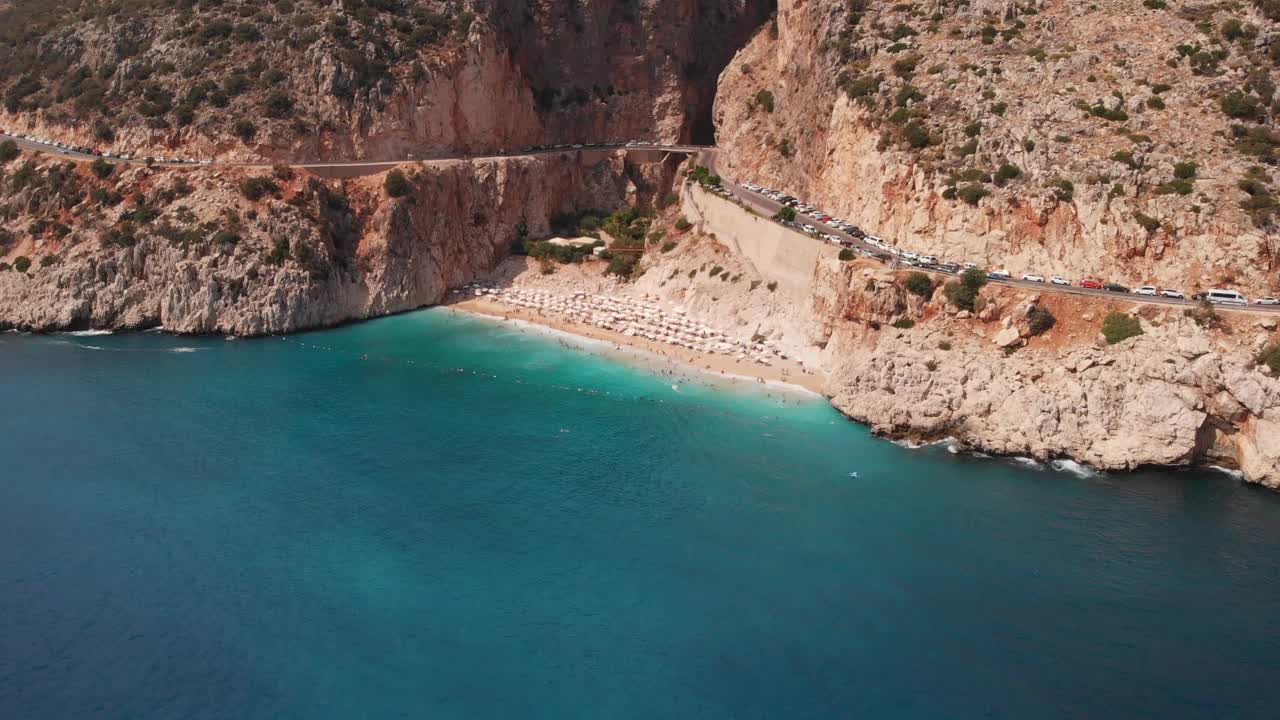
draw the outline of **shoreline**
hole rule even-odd
[[[709,378],[786,390],[829,400],[822,390],[826,381],[825,374],[805,370],[798,363],[787,361],[768,366],[736,360],[729,357],[684,349],[638,337],[629,337],[617,332],[594,326],[582,324],[485,299],[467,298],[451,303],[442,303],[439,307],[500,321],[522,324],[539,330],[566,335],[576,340],[598,343],[608,352],[640,359],[645,365],[656,363],[693,371]]]

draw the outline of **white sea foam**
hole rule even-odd
[[[1235,479],[1242,480],[1246,480],[1246,475],[1239,470],[1216,465],[1209,465],[1208,469],[1216,471],[1227,475]]]
[[[71,331],[64,334],[77,337],[86,337],[108,335],[113,334],[113,331],[109,330],[93,330]]]
[[[184,346],[182,347],[172,348],[168,350],[168,352],[175,353],[192,353],[202,351],[208,348],[204,348],[190,347]]]
[[[1009,459],[1014,463],[1038,470],[1043,468],[1040,462],[1033,458],[1021,456],[1014,456]]]
[[[1101,475],[1100,471],[1081,463],[1068,459],[1057,459],[1050,463],[1053,468],[1061,472],[1066,472],[1082,478],[1086,478],[1097,477]]]

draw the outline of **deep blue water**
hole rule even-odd
[[[432,310],[284,340],[232,341],[155,336],[0,338],[0,719],[105,718],[911,718],[1271,718],[1280,701],[1280,497],[1213,473],[1155,473],[1090,477],[894,446],[845,421],[820,400],[686,384],[561,346],[555,339]]]

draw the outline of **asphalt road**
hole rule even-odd
[[[1012,278],[1008,279],[988,278],[990,283],[1013,286],[1036,292],[1047,292],[1094,297],[1101,299],[1123,300],[1129,302],[1190,308],[1198,307],[1199,303],[1188,298],[1182,300],[1160,296],[1147,296],[1070,286],[1056,285],[1047,282],[1035,282]],[[871,252],[874,256],[892,267],[917,270],[935,275],[952,276],[952,274],[929,268],[911,266],[901,262],[897,258],[840,230],[799,214],[796,222],[803,224],[810,224],[823,233],[834,235],[846,241],[851,241],[855,247]],[[726,180],[724,186],[739,202],[765,217],[773,217],[783,205],[762,195],[750,191]],[[1280,306],[1250,306],[1214,305],[1217,310],[1241,312],[1274,313],[1280,312]],[[812,237],[795,228],[786,228],[793,230],[800,240],[828,244],[826,240]],[[707,168],[716,173],[713,151],[705,154]]]
[[[526,152],[516,151],[487,155],[458,155],[390,160],[289,162],[290,166],[316,170],[333,169],[372,169],[390,167],[407,162],[478,160],[539,155],[573,151],[626,149],[678,153],[700,153],[700,161],[714,173],[718,173],[716,166],[717,152],[714,147],[691,145],[628,145],[623,143],[548,148]],[[1049,292],[1109,299],[1124,299],[1129,302],[1180,307],[1196,307],[1198,302],[1188,299],[1182,300],[1160,296],[1146,296],[1015,279],[988,278],[990,282],[1040,292]],[[864,250],[893,267],[914,267],[900,263],[897,258],[840,230],[800,215],[797,222],[810,224],[823,233],[834,235]],[[731,182],[724,186],[740,203],[767,217],[772,217],[783,205]],[[68,150],[1,133],[0,141],[13,140],[22,149],[75,160],[94,160],[100,156]],[[153,163],[162,166],[185,167],[237,167],[256,168],[271,167],[274,163],[232,162],[213,162],[206,165],[187,163]],[[1247,306],[1217,305],[1222,311],[1275,313],[1280,312],[1280,306]],[[106,161],[117,164],[146,164],[146,159],[123,159],[102,156]],[[790,227],[802,241],[827,243]],[[936,269],[914,268],[935,275],[950,275]]]
[[[708,150],[707,146],[687,145],[647,145],[629,146],[623,142],[610,144],[578,145],[529,151],[511,151],[486,155],[449,155],[414,157],[399,159],[348,161],[333,161],[323,160],[275,163],[269,162],[233,162],[213,161],[208,164],[173,162],[154,162],[153,165],[179,167],[225,167],[268,168],[276,164],[286,164],[292,167],[312,169],[361,168],[388,168],[402,163],[492,159],[508,157],[532,156],[577,151],[626,149],[640,151],[652,151],[688,154]],[[21,149],[69,159],[93,161],[99,157],[113,164],[146,164],[146,158],[131,158],[127,160],[116,157],[101,156],[64,149],[7,134],[0,133],[0,141],[13,140]]]

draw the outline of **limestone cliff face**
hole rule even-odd
[[[477,162],[446,162],[404,167],[413,190],[404,197],[389,199],[382,190],[382,175],[340,182],[300,176],[278,181],[277,196],[249,201],[238,188],[244,174],[219,171],[154,172],[138,168],[114,184],[145,193],[141,206],[135,199],[104,210],[88,199],[55,214],[75,225],[74,233],[60,237],[49,221],[40,221],[41,235],[3,248],[5,271],[0,273],[0,326],[42,330],[162,326],[171,332],[252,335],[284,332],[381,315],[439,302],[447,291],[491,268],[521,234],[545,235],[551,215],[571,209],[620,206],[637,192],[624,154],[600,152]],[[49,168],[43,168],[32,182],[9,201],[38,213],[49,197]],[[21,256],[32,262],[26,273],[10,268]],[[87,184],[94,181],[81,169],[71,176]],[[169,197],[176,182],[186,193]],[[140,207],[153,216],[139,223]]]
[[[0,81],[7,101],[0,113],[0,126],[122,152],[230,159],[270,158],[277,160],[457,156],[532,145],[638,139],[669,141],[711,140],[710,111],[718,73],[772,7],[771,0],[650,0],[620,3],[612,0],[559,0],[475,2],[416,0],[393,4],[346,5],[300,0],[235,14],[204,3],[186,13],[144,3],[110,15],[87,17],[58,1],[44,16],[29,8],[0,9],[0,22],[31,25],[3,67],[13,75]]]
[[[1224,103],[1236,96],[1247,109],[1269,104],[1275,78],[1264,51],[1280,42],[1273,22],[1245,10],[1233,19],[1253,24],[1251,40],[1225,40],[1219,28],[1234,18],[1230,12],[1205,8],[1202,16],[1150,10],[1137,0],[1110,0],[1083,8],[1068,4],[977,1],[923,15],[911,6],[820,0],[781,0],[776,23],[761,30],[723,73],[715,108],[722,174],[737,181],[753,180],[791,191],[908,249],[1011,270],[1198,289],[1228,284],[1254,294],[1273,294],[1280,286],[1280,233],[1271,222],[1269,173],[1248,168],[1269,161],[1272,121],[1266,111],[1236,119],[1225,114]]]
[[[925,298],[905,291],[905,276],[870,261],[841,262],[832,248],[743,213],[726,200],[687,187],[682,211],[697,227],[672,252],[652,257],[634,291],[658,296],[739,337],[769,339],[827,376],[826,393],[843,413],[890,437],[931,440],[952,437],[975,449],[1041,459],[1070,458],[1103,468],[1219,463],[1240,468],[1250,480],[1280,489],[1280,380],[1252,362],[1258,350],[1280,341],[1275,318],[1241,313],[1200,322],[1177,309],[1137,308],[1126,302],[1024,292],[991,286],[983,289],[981,312],[969,313],[950,306],[939,288]],[[1144,334],[1111,346],[1098,339],[1103,317],[1112,310],[1137,313]],[[1027,320],[1032,306],[1049,311],[1058,321],[1047,333],[1034,336]],[[754,227],[735,226],[744,216]]]

